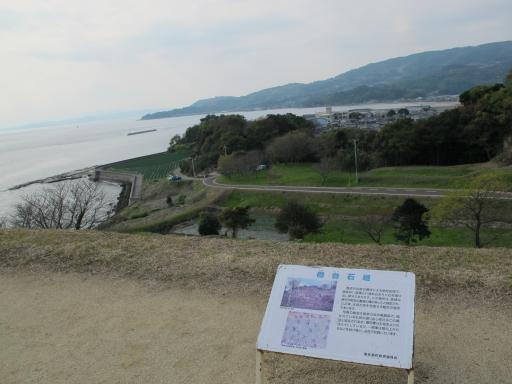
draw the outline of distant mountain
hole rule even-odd
[[[294,107],[312,107],[316,106],[352,104],[376,101],[380,102],[433,97],[444,95],[456,95],[476,85],[490,83],[502,82],[512,66],[512,41],[505,41],[470,47],[455,48],[446,50],[425,52],[374,63],[349,71],[329,79],[306,84],[294,83],[266,89],[239,97],[222,96],[198,101],[187,107],[148,114],[142,117],[143,120],[187,115]]]

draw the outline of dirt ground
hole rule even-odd
[[[199,290],[170,289],[156,284],[84,274],[0,272],[0,383],[254,383],[255,344],[267,298],[262,295],[245,296],[214,294]],[[438,295],[417,302],[416,349],[417,383],[512,383],[512,310],[490,300],[467,297],[448,298]],[[406,383],[402,371],[267,354],[265,360],[265,373],[268,383]]]

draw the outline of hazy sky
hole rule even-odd
[[[55,120],[107,111],[149,108],[157,110],[185,106],[198,99],[221,95],[241,95],[267,87],[292,82],[306,82],[327,78],[367,63],[426,50],[440,49],[512,39],[512,0],[357,0],[186,0],[0,0],[0,128],[43,120]]]

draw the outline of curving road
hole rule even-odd
[[[441,197],[450,190],[412,188],[395,188],[373,187],[320,187],[298,186],[253,185],[239,185],[218,183],[215,177],[203,178],[203,184],[208,187],[224,189],[241,190],[268,191],[302,192],[309,193],[349,194],[370,195],[403,196],[412,196],[437,198]]]

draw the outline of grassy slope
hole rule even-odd
[[[473,165],[443,166],[390,167],[374,169],[360,174],[359,186],[379,187],[447,188],[457,188],[459,183],[469,177],[491,172],[495,172],[506,175],[512,184],[512,168],[505,168],[485,167],[479,164]],[[347,172],[337,171],[330,174],[324,184],[321,176],[315,169],[312,164],[278,164],[267,170],[262,171],[250,176],[228,178],[223,176],[218,180],[225,183],[240,184],[320,186],[353,186],[355,182],[355,175]]]
[[[167,233],[174,225],[194,218],[202,211],[222,199],[225,194],[222,190],[206,188],[202,183],[189,181],[171,182],[165,179],[150,182],[145,181],[142,192],[143,200],[124,209],[114,217],[109,225],[103,227],[107,229],[124,232],[146,232]],[[172,198],[174,204],[170,207],[166,201],[168,196]]]
[[[309,244],[260,241],[241,241],[225,239],[151,235],[133,235],[91,231],[68,231],[0,230],[0,269],[7,270],[103,273],[108,275],[160,281],[171,285],[189,288],[201,288],[224,293],[260,294],[269,292],[277,266],[281,264],[323,265],[351,268],[402,270],[416,272],[419,294],[428,294],[432,292],[454,293],[460,291],[490,295],[512,295],[512,250],[500,249],[486,249],[478,250],[454,248],[440,248],[385,246],[359,246],[336,244]]]

